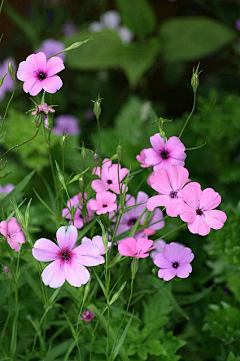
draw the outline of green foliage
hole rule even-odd
[[[163,43],[163,55],[164,59],[171,62],[178,61],[198,60],[220,50],[225,46],[232,42],[236,38],[236,34],[232,29],[221,23],[209,18],[193,16],[195,17],[190,17],[176,18],[168,20],[160,27],[160,37]]]

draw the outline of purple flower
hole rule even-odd
[[[48,60],[46,59],[46,55],[42,52],[28,56],[26,60],[20,63],[17,74],[18,79],[24,82],[23,86],[23,90],[33,96],[37,95],[42,89],[49,93],[53,94],[54,93],[61,88],[63,84],[61,78],[54,74],[56,74],[65,69],[62,59],[59,57],[53,57]]]
[[[159,240],[154,243],[155,244],[156,248],[154,251],[152,251],[150,255],[153,260],[154,260],[157,255],[157,254],[162,253],[165,246],[166,246],[166,242],[163,240]]]
[[[184,246],[177,243],[172,242],[165,246],[162,253],[158,253],[154,258],[154,264],[161,268],[158,272],[158,278],[162,278],[166,281],[170,280],[176,276],[180,278],[187,278],[192,271],[192,266],[191,268],[190,262],[193,260],[194,256],[190,248]]]
[[[9,183],[9,184],[4,185],[6,186],[1,186],[0,184],[0,193],[8,194],[14,189],[14,185]]]
[[[71,134],[69,135],[79,134],[81,131],[79,125],[79,121],[75,116],[69,115],[61,115],[55,118],[55,126],[52,128],[52,132],[57,135],[62,136],[64,130],[65,135],[66,134]]]
[[[61,42],[50,38],[43,41],[40,46],[37,50],[36,52],[42,52],[46,55],[46,59],[47,58],[64,50],[65,49],[65,45]],[[64,60],[66,56],[66,53],[62,53],[57,56]]]
[[[6,266],[4,266],[4,269],[3,269],[6,274],[8,274],[10,271],[8,267]]]
[[[13,90],[13,81],[11,77],[8,72],[8,64],[9,60],[14,66],[14,63],[12,59],[10,58],[8,58],[4,60],[0,66],[0,79],[6,74],[7,74],[3,81],[3,83],[1,87],[0,88],[0,100],[3,99],[6,93]]]
[[[92,320],[95,316],[92,312],[87,310],[88,311],[83,311],[82,316],[81,318],[80,316],[80,320],[84,320],[82,321],[88,322],[92,321]]]

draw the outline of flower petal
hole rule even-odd
[[[183,187],[186,183],[188,179],[189,175],[189,173],[187,169],[181,166],[177,165],[173,165],[169,166],[167,171],[168,173],[169,181],[173,190],[175,190],[182,189]]]
[[[176,271],[177,271],[176,273],[177,277],[182,278],[187,278],[192,271],[192,266],[188,263],[184,264],[182,264],[178,267]]]
[[[63,83],[60,77],[56,75],[54,75],[49,77],[48,77],[44,79],[41,83],[42,83],[42,88],[47,92],[52,94],[54,93],[62,87]]]
[[[61,252],[60,248],[53,242],[50,240],[43,238],[41,238],[35,242],[34,247],[32,250],[33,257],[39,261],[47,262],[55,260],[60,252]]]
[[[64,264],[61,259],[57,260],[56,260],[49,264],[44,270],[42,274],[42,279],[44,284],[47,286],[49,285],[52,288],[58,288],[62,286],[64,284],[65,280],[64,268]]]
[[[51,58],[47,61],[46,71],[48,76],[51,76],[56,74],[65,69],[65,67],[63,61],[60,57],[56,56]]]
[[[158,277],[161,278],[162,278],[166,281],[168,281],[175,277],[176,275],[177,270],[173,268],[168,268],[170,269],[159,269],[158,273]]]
[[[90,276],[89,272],[83,265],[74,261],[70,263],[68,262],[65,263],[64,268],[65,277],[66,279],[69,283],[70,284],[75,287],[81,287],[82,284],[86,284],[89,280]]]
[[[172,262],[171,262],[167,259],[165,257],[162,252],[159,252],[159,253],[155,255],[154,260],[154,264],[161,268],[167,269],[172,268]],[[164,248],[166,244],[165,244],[163,248]]]
[[[70,250],[72,250],[75,245],[78,236],[77,229],[76,227],[72,226],[63,226],[59,228],[56,234],[57,241],[61,249],[63,249],[67,248]]]
[[[200,199],[200,208],[204,207],[204,210],[211,210],[215,208],[220,204],[221,200],[221,196],[211,188],[207,188],[203,190]]]

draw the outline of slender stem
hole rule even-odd
[[[99,151],[99,156],[101,156],[101,132],[100,123],[99,116],[95,118],[97,118],[97,124],[99,136],[99,148],[98,153]]]
[[[11,360],[14,360],[17,344],[17,340],[18,320],[18,288],[19,270],[20,250],[19,251],[17,255],[17,262],[16,273],[14,278],[15,294],[15,311],[13,323],[12,327],[12,331],[10,347],[10,354]]]
[[[153,240],[156,241],[164,238],[170,234],[178,230],[186,227],[187,225],[187,223],[182,224],[184,225],[179,226],[163,235],[158,238],[159,239]]]
[[[195,110],[197,97],[196,94],[198,93],[194,92],[194,98],[192,110],[187,119],[185,122],[185,123],[179,135],[179,139],[180,139],[187,125]]]
[[[12,93],[7,105],[3,118],[1,123],[0,130],[0,134],[1,134],[4,123],[8,112],[9,107],[11,103],[15,93],[15,84],[16,82],[14,77],[13,83],[14,81],[13,89]],[[3,2],[1,5],[1,10],[2,8]]]

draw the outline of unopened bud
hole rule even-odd
[[[15,70],[11,62],[9,60],[8,65],[8,70],[9,74],[14,82],[15,80]]]
[[[199,67],[200,63],[199,63],[196,69],[196,72],[194,67],[193,69],[193,72],[191,80],[191,85],[193,89],[193,90],[195,94],[199,85],[199,75],[202,71],[199,72],[198,69],[199,71]]]
[[[60,140],[60,145],[62,149],[65,149],[67,142],[66,137],[67,139],[67,135],[65,135],[64,130],[62,136]]]
[[[6,266],[4,266],[4,271],[7,275],[10,271],[9,268]]]
[[[138,271],[139,263],[139,259],[137,258],[133,258],[131,264],[131,279],[134,280],[137,272]]]
[[[121,158],[123,154],[123,148],[121,144],[120,143],[117,147],[116,152],[118,156],[118,158]]]
[[[83,142],[82,141],[81,154],[82,158],[85,159],[86,159],[87,153],[87,151]]]
[[[97,120],[99,120],[101,113],[101,102],[102,98],[100,98],[99,94],[98,97],[94,102],[93,100],[94,106],[93,111],[95,115]]]

